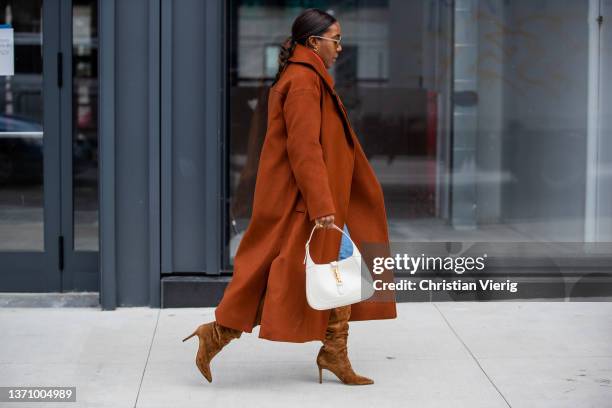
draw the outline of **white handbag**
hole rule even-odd
[[[372,277],[365,264],[365,272],[361,274],[361,265],[362,257],[356,245],[346,233],[333,223],[333,228],[339,231],[349,239],[353,246],[353,252],[350,257],[327,264],[315,264],[310,256],[309,245],[315,230],[322,227],[315,225],[305,246],[306,282],[306,295],[309,305],[315,310],[324,310],[356,303],[371,297],[374,292]]]

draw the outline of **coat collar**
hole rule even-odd
[[[313,51],[309,48],[301,44],[297,43],[295,46],[292,56],[288,60],[292,62],[301,63],[309,65],[316,70],[316,71],[324,80],[328,85],[333,94],[334,92],[334,80],[327,70],[321,58]]]

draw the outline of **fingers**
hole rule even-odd
[[[334,215],[331,215],[327,216],[321,217],[316,220],[316,224],[322,227],[327,228],[333,225],[334,223]]]

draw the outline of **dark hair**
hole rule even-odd
[[[323,34],[329,27],[337,21],[335,17],[328,13],[319,9],[314,8],[310,8],[305,10],[297,16],[292,25],[291,32],[291,36],[286,39],[281,45],[278,61],[279,65],[278,71],[272,85],[278,81],[280,76],[287,64],[288,59],[291,57],[297,43],[305,45],[307,40],[310,36]]]

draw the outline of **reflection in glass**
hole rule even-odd
[[[98,123],[97,119],[98,105],[98,72],[97,68],[98,56],[97,0],[73,0],[73,96],[72,100],[73,116],[73,185],[74,221],[74,250],[80,250],[99,251],[98,235],[98,202]]]
[[[333,12],[342,25],[343,50],[331,72],[355,130],[384,190],[391,241],[563,241],[608,240],[612,233],[609,212],[594,211],[606,207],[601,197],[609,196],[612,185],[609,171],[587,170],[591,159],[612,157],[612,152],[594,149],[606,136],[589,121],[588,106],[597,106],[597,91],[588,67],[599,66],[596,26],[588,23],[594,3],[587,0],[546,1],[542,0],[454,0],[366,0],[357,2],[332,0],[317,2],[316,6]],[[271,61],[272,46],[280,44],[288,35],[294,18],[313,2],[235,0],[230,2],[229,49],[229,123],[230,265],[250,216],[259,154],[265,134],[268,87],[276,72]],[[589,233],[589,226],[598,225],[597,234]]]
[[[14,31],[14,76],[0,76],[0,251],[44,251],[43,184],[43,145],[42,40],[42,2],[38,0],[0,0],[0,24],[10,24]]]

